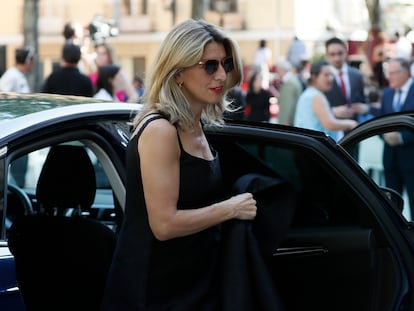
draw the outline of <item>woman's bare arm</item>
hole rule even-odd
[[[327,101],[322,95],[318,95],[314,97],[312,103],[312,107],[316,115],[325,129],[333,131],[338,131],[343,130],[347,131],[357,126],[357,121],[350,119],[339,119],[335,118]]]
[[[150,227],[156,238],[160,240],[166,240],[195,233],[232,218],[251,219],[256,216],[256,202],[250,193],[245,193],[217,203],[202,208],[186,210],[177,209],[179,190],[180,162],[179,163],[180,151],[176,129],[167,120],[161,119],[150,123],[140,137],[138,149],[140,156],[140,160],[144,192],[148,213]]]

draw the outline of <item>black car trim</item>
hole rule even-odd
[[[404,115],[393,115],[391,116],[387,116],[369,121],[365,124],[362,124],[343,137],[339,142],[339,145],[343,146],[346,150],[348,145],[350,145],[369,137],[380,134],[385,132],[394,130],[399,127],[403,126],[407,126],[414,129],[414,118],[410,116]]]
[[[12,288],[7,288],[4,290],[0,290],[0,295],[3,296],[8,295],[12,295],[20,292],[18,287],[10,287]]]

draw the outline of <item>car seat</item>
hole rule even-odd
[[[83,210],[89,210],[93,203],[96,192],[96,180],[94,167],[86,151],[82,146],[64,145],[58,145],[52,147],[49,151],[38,180],[36,191],[37,202],[41,211],[51,215],[66,215],[79,214]]]
[[[95,190],[93,183],[95,179],[94,172],[86,162],[87,155],[84,149],[78,146],[61,146],[52,147],[46,160],[39,178],[37,192],[39,203],[47,212],[18,218],[12,225],[9,231],[8,241],[10,250],[15,258],[17,281],[27,310],[99,310],[108,271],[111,261],[116,239],[113,231],[100,222],[73,214],[66,216],[69,209],[88,209],[93,201]]]

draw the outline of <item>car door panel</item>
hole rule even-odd
[[[268,133],[235,136],[232,132],[227,138],[225,134],[211,137],[212,144],[219,152],[225,178],[228,188],[241,175],[252,172],[282,177],[292,184],[296,190],[297,203],[294,217],[287,235],[271,260],[269,269],[277,288],[286,304],[288,310],[376,310],[379,303],[387,310],[391,310],[397,299],[397,293],[402,282],[398,262],[385,241],[380,226],[376,225],[366,199],[357,192],[360,185],[356,184],[358,169],[353,172],[352,166],[342,165],[348,160],[340,158],[335,159],[337,150],[330,149],[330,141],[325,145],[303,140],[303,143],[278,135],[270,139]],[[386,278],[387,284],[377,283]],[[386,295],[379,294],[386,291]]]
[[[8,310],[21,311],[25,310],[25,309],[16,280],[15,275],[15,266],[13,257],[8,250],[7,243],[0,242],[0,306],[0,310]]]
[[[376,259],[374,255],[376,248],[372,230],[355,228],[327,228],[323,230],[291,230],[283,243],[282,253],[279,249],[272,260],[271,269],[275,282],[280,289],[290,310],[316,309],[321,310],[368,310],[374,278],[373,264]],[[296,251],[289,254],[289,250]]]

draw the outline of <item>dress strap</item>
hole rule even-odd
[[[140,128],[137,134],[137,137],[139,137],[148,124],[153,121],[159,119],[164,119],[166,118],[162,115],[158,113],[151,113],[146,116],[155,115],[154,117],[149,118],[146,120],[145,121]]]
[[[177,126],[176,129],[177,137],[181,153],[184,149],[183,148],[183,147],[180,137],[179,132]]]
[[[176,128],[177,135],[179,146],[181,151],[185,151],[184,150],[181,139],[179,133],[177,125]],[[204,133],[204,129],[203,122],[201,122],[202,128],[203,133]]]

